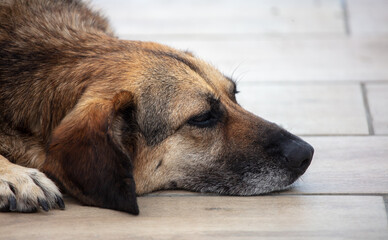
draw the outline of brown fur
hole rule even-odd
[[[118,40],[112,33],[106,20],[83,3],[76,0],[9,0],[0,2],[0,152],[3,156],[0,161],[0,207],[27,212],[40,206],[45,210],[61,204],[60,194],[48,178],[38,185],[44,193],[30,192],[24,194],[34,199],[23,204],[19,189],[34,176],[23,173],[30,171],[25,167],[36,168],[45,173],[65,190],[85,204],[121,210],[137,214],[136,194],[142,194],[161,189],[181,188],[196,191],[243,195],[257,194],[283,189],[296,180],[306,169],[311,160],[312,151],[303,141],[275,125],[249,113],[238,105],[235,98],[235,84],[211,66],[186,52],[181,52],[156,43]],[[311,151],[308,162],[299,168],[291,169],[282,162],[284,144],[295,142]],[[24,175],[23,182],[5,176]]]

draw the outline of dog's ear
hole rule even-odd
[[[135,104],[132,95],[125,91],[119,93],[111,100],[92,99],[79,103],[73,111],[65,117],[53,133],[49,144],[47,157],[42,170],[59,183],[66,191],[86,204],[106,208],[129,212],[137,215],[139,211],[136,199],[135,184],[132,172],[131,153],[130,146],[124,146],[124,142],[128,145],[131,138],[127,136],[133,123],[127,121],[134,121]]]

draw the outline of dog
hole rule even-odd
[[[306,142],[275,124],[256,116],[242,108],[236,101],[237,88],[235,82],[189,52],[179,51],[157,43],[119,40],[114,34],[105,18],[80,0],[0,0],[0,208],[6,211],[29,212],[65,207],[60,190],[69,194],[84,204],[138,214],[137,196],[158,190],[173,189],[215,193],[223,195],[257,195],[286,189],[304,173],[312,161],[314,149]]]

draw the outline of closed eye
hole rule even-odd
[[[219,99],[218,99],[213,96],[209,96],[208,99],[208,103],[209,101],[210,108],[208,111],[200,113],[200,114],[192,116],[187,122],[189,125],[201,128],[209,128],[214,126],[219,122],[222,120],[223,114],[222,106]]]
[[[188,124],[194,126],[202,128],[208,127],[212,127],[213,126],[218,122],[219,118],[215,113],[211,111],[210,111],[205,112],[205,113],[197,115],[193,117],[188,120]]]

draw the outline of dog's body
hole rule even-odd
[[[259,194],[283,189],[293,183],[307,168],[312,158],[313,150],[308,144],[277,126],[251,114],[240,107],[235,101],[236,85],[209,65],[186,52],[181,52],[156,43],[125,41],[115,38],[105,19],[77,0],[0,0],[0,208],[16,211],[33,211],[40,207],[46,210],[57,206],[64,207],[60,193],[55,185],[46,175],[58,183],[60,187],[86,204],[121,210],[137,214],[136,194],[142,194],[161,189],[183,189],[224,194],[245,195]]]

